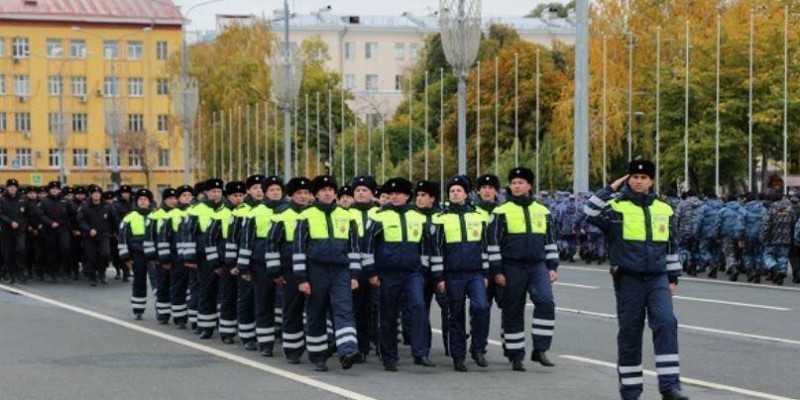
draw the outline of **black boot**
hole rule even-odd
[[[211,339],[211,338],[213,335],[213,331],[211,330],[202,330],[200,335],[199,338],[204,340]]]
[[[779,273],[777,274],[776,274],[774,279],[773,282],[778,286],[783,286],[784,284],[784,280],[786,279],[787,275],[783,273]]]
[[[315,364],[314,371],[319,372],[327,372],[328,370],[328,368],[325,361],[317,361],[319,362],[315,362]]]
[[[689,400],[689,398],[688,397],[683,395],[679,390],[674,389],[667,392],[663,392],[661,393],[662,397],[662,400]]]
[[[478,366],[484,368],[489,366],[488,362],[486,359],[485,355],[482,353],[474,353],[472,357],[475,361]]]
[[[729,275],[728,280],[732,282],[736,282],[738,281],[738,277],[739,273],[735,271]]]
[[[352,354],[347,354],[341,357],[340,359],[340,363],[343,370],[347,370],[351,368],[352,368],[353,364],[358,353],[350,353]]]
[[[256,351],[257,349],[257,345],[255,340],[250,339],[245,341],[244,346],[245,350],[250,351]]]
[[[795,271],[794,274],[793,283],[798,284],[800,284],[800,271]]]
[[[534,350],[531,355],[531,361],[540,363],[542,366],[549,367],[553,367],[556,365],[550,361],[545,351]]]
[[[709,270],[707,277],[711,279],[716,279],[717,277],[718,271],[718,267],[714,266],[712,266]]]
[[[437,365],[431,361],[429,357],[425,356],[427,357],[415,357],[414,360],[414,364],[416,365],[420,365],[426,367],[433,367]]]
[[[512,361],[512,369],[515,371],[523,372],[526,371],[522,360],[515,360],[517,361]]]
[[[460,360],[454,360],[454,370],[460,372],[467,372],[468,370],[463,359],[458,359]]]
[[[270,358],[274,356],[274,354],[273,349],[266,348],[262,350],[260,352],[263,357],[268,357]]]

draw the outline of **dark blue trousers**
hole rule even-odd
[[[237,308],[238,286],[238,277],[231,275],[231,268],[226,266],[223,270],[222,274],[219,279],[219,291],[218,295],[219,313],[219,331],[221,337],[234,337],[237,333]]]
[[[331,314],[334,332],[335,342],[339,356],[356,353],[358,349],[357,334],[353,312],[353,298],[350,284],[351,278],[351,273],[347,265],[339,265],[308,263],[307,267],[308,281],[311,287],[311,294],[306,298],[307,323],[307,348],[311,362],[324,361],[328,356],[327,318]]]
[[[525,335],[524,316],[528,295],[532,301],[534,306],[531,334],[535,350],[546,351],[550,349],[553,336],[555,321],[555,304],[549,274],[543,262],[530,265],[516,265],[506,264],[504,270],[507,283],[506,288],[499,288],[499,300],[502,310],[502,319],[504,354],[510,361],[516,361],[523,360],[525,356]]]
[[[417,357],[427,357],[429,352],[428,339],[428,328],[424,294],[425,277],[420,272],[403,272],[401,273],[379,274],[381,283],[380,292],[380,342],[381,356],[384,364],[396,364],[399,359],[398,355],[397,334],[398,326],[397,321],[401,298],[406,303],[402,306],[409,322],[408,331],[404,333],[409,335],[412,348],[412,356]]]
[[[306,300],[306,296],[298,290],[299,281],[292,272],[284,272],[284,278],[287,284],[283,288],[283,312],[282,335],[282,345],[284,354],[286,358],[300,358],[304,352],[305,348],[304,313]]]
[[[184,266],[183,262],[174,256],[170,272],[171,276],[170,280],[171,284],[170,289],[170,293],[171,313],[173,320],[176,324],[181,322],[186,323],[188,320],[187,295],[189,276],[189,270]]]
[[[472,328],[471,347],[473,354],[484,353],[487,345],[489,329],[489,307],[483,273],[479,272],[445,274],[445,282],[450,311],[449,330],[449,336],[450,355],[455,360],[464,360],[467,351],[466,338],[466,317],[465,304],[467,295],[470,299],[471,315],[476,321],[470,324]]]

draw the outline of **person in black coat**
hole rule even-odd
[[[23,198],[19,193],[19,185],[16,179],[9,179],[6,183],[6,191],[0,200],[0,242],[2,250],[4,273],[8,275],[10,283],[14,284],[18,279],[25,280],[21,275],[24,269],[25,261],[25,243],[27,227],[26,204]]]
[[[76,218],[77,226],[81,233],[85,262],[82,273],[89,279],[91,286],[96,286],[98,281],[105,284],[106,280],[105,273],[109,262],[110,252],[110,246],[111,226],[109,222],[112,218],[110,206],[102,198],[102,188],[91,184],[88,190],[90,198],[79,207]]]
[[[67,204],[61,197],[61,186],[59,182],[53,181],[48,184],[48,195],[43,200],[41,204],[42,213],[41,218],[43,227],[44,239],[44,245],[47,250],[46,255],[45,267],[52,280],[55,281],[57,277],[61,276],[62,271],[67,274],[70,270],[71,260],[69,215],[67,208]]]

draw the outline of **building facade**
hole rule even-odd
[[[62,162],[66,168],[66,182],[71,185],[99,184],[111,188],[112,150],[111,130],[119,132],[119,160],[122,182],[138,187],[148,186],[154,190],[165,186],[182,184],[183,178],[183,157],[181,124],[173,115],[166,65],[171,55],[181,51],[183,20],[179,11],[169,0],[148,1],[102,0],[0,0],[0,180],[15,177],[23,184],[41,184],[58,179]]]

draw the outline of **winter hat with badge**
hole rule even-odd
[[[87,191],[85,187],[81,186],[77,186],[74,188],[74,192],[77,196],[78,194],[85,195],[87,194]]]
[[[24,192],[25,194],[34,192],[33,193],[37,192],[37,188],[33,186],[27,186],[24,188]]]
[[[404,178],[400,177],[396,177],[388,180],[383,186],[383,190],[387,193],[401,193],[406,194],[410,196],[413,194],[413,183]]]
[[[132,188],[128,185],[121,185],[119,189],[119,192],[120,194],[125,193],[133,193]]]
[[[629,163],[628,172],[629,175],[640,174],[644,174],[651,178],[651,179],[655,179],[655,172],[656,168],[654,163],[648,160],[634,160]]]
[[[62,189],[63,193],[66,195],[74,194],[74,188],[70,186],[64,186]]]
[[[378,185],[374,177],[370,176],[356,176],[352,181],[350,186],[351,186],[354,192],[358,186],[363,186],[367,187],[370,191],[375,192]]]
[[[337,186],[336,181],[334,176],[328,175],[321,175],[314,178],[311,184],[312,193],[316,195],[321,189],[327,187],[331,188],[335,191],[337,191]]]
[[[265,192],[273,185],[278,185],[282,191],[284,187],[282,179],[278,176],[272,175],[273,176],[266,177],[263,183],[262,182],[262,186]]]
[[[165,200],[170,197],[177,197],[178,195],[177,191],[173,188],[170,187],[166,188],[162,191],[162,195],[161,197],[162,201]]]
[[[481,176],[477,178],[477,187],[480,188],[487,185],[494,187],[498,192],[500,189],[500,183],[499,179],[496,175],[490,174],[486,174]]]
[[[238,193],[246,194],[245,182],[237,181],[232,181],[227,183],[225,187],[225,191],[226,195],[230,195]]]
[[[266,179],[267,178],[263,175],[259,174],[249,176],[246,180],[246,188],[249,190],[252,186],[257,185],[261,185]]]
[[[526,181],[530,184],[533,184],[534,178],[534,174],[532,170],[528,168],[522,167],[517,167],[510,170],[508,174],[509,185],[512,180],[516,178],[520,178]]]
[[[298,191],[303,189],[310,190],[311,185],[309,179],[305,177],[295,177],[290,179],[285,188],[287,195],[291,196]]]
[[[337,194],[340,198],[343,196],[348,196],[352,197],[354,196],[354,192],[352,187],[348,185],[343,185],[345,186],[340,187]]]
[[[456,175],[449,179],[446,185],[446,189],[449,194],[451,187],[457,185],[462,187],[466,193],[470,193],[471,189],[471,185],[469,180],[466,176],[460,175]]]
[[[415,188],[416,193],[426,193],[431,196],[439,200],[441,195],[440,191],[440,187],[438,183],[431,181],[423,180],[418,182]]]
[[[137,200],[141,197],[147,197],[152,203],[153,199],[153,194],[150,190],[146,189],[142,188],[144,189],[139,189],[134,195],[134,201],[139,201]]]
[[[115,192],[113,191],[104,191],[103,194],[102,198],[105,200],[113,200],[115,197]]]
[[[19,184],[17,180],[12,178],[6,181],[6,188],[11,187],[9,186],[14,186],[18,188],[19,188]]]
[[[205,187],[205,181],[201,181],[194,184],[193,194],[198,195],[206,190]]]
[[[217,178],[212,178],[208,180],[203,184],[203,190],[206,191],[214,189],[217,189],[224,190],[224,183],[221,179]]]
[[[194,193],[194,189],[192,186],[188,185],[183,185],[176,188],[176,196],[180,196],[184,193],[189,193],[193,195]]]
[[[97,185],[93,184],[90,184],[87,189],[87,193],[90,194],[97,192],[103,193],[103,191],[101,187]]]
[[[52,181],[48,183],[47,188],[48,190],[54,188],[61,188],[61,183],[58,181]]]

